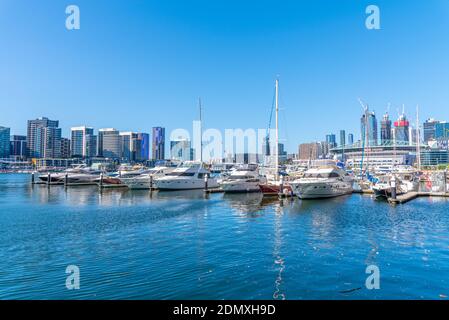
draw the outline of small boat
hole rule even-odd
[[[168,173],[172,172],[176,168],[170,167],[156,167],[145,171],[146,173],[135,176],[131,176],[119,178],[120,182],[126,185],[129,189],[150,189],[155,188],[154,180],[155,180],[164,176]]]
[[[207,178],[207,188],[217,188],[218,184],[216,179],[212,177],[210,171],[205,168],[201,162],[190,161],[186,161],[171,172],[162,177],[154,179],[154,183],[157,189],[162,190],[181,190],[202,189],[206,189],[206,176]]]
[[[258,172],[258,167],[254,164],[249,164],[238,167],[231,171],[230,175],[220,183],[221,188],[223,189],[225,193],[236,193],[257,192],[261,192],[259,185],[265,182],[265,178],[261,177]]]
[[[288,184],[282,185],[279,183],[270,182],[272,183],[260,184],[259,186],[260,190],[263,194],[265,196],[271,196],[288,195],[292,195],[293,191],[291,185]]]
[[[303,178],[291,182],[291,185],[295,194],[302,199],[327,198],[350,194],[353,192],[353,185],[354,179],[344,170],[336,166],[328,166],[326,167],[312,168],[306,171]]]

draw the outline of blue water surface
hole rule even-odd
[[[449,201],[444,198],[421,198],[407,204],[394,207],[369,196],[354,195],[325,200],[265,200],[260,194],[236,195],[212,194],[205,198],[203,191],[154,192],[120,189],[99,191],[96,186],[70,187],[30,185],[30,176],[22,174],[0,174],[0,299],[446,299],[449,294]],[[80,268],[80,290],[66,289],[66,268],[70,264]],[[368,290],[365,285],[368,265],[376,265],[380,271],[380,289]]]

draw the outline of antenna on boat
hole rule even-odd
[[[202,164],[203,160],[203,148],[202,131],[202,108],[201,97],[198,98],[199,107],[200,125],[200,161]]]
[[[276,90],[275,97],[275,148],[275,181],[279,180],[278,179],[279,163],[279,125],[278,121],[279,103],[279,79],[277,76],[275,84],[275,92]]]
[[[420,148],[420,135],[419,116],[419,105],[417,105],[416,108],[416,140],[417,146],[416,144],[417,150],[417,158],[418,170],[421,171],[421,167]]]

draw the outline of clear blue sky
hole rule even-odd
[[[205,126],[215,128],[266,128],[273,96],[274,78],[280,75],[282,103],[281,133],[290,152],[296,151],[298,143],[313,140],[323,140],[326,133],[345,129],[359,137],[359,121],[361,110],[356,98],[361,97],[380,115],[385,111],[388,101],[392,103],[391,113],[396,116],[396,109],[405,102],[410,117],[414,117],[415,105],[421,104],[421,118],[432,117],[449,120],[449,0],[410,1],[388,0],[293,1],[196,0],[124,1],[88,0],[59,1],[0,0],[0,125],[11,127],[13,134],[25,134],[26,120],[42,116],[58,119],[66,137],[71,126],[87,124],[96,127],[115,127],[121,130],[150,131],[152,126],[165,126],[168,131],[175,128],[191,128],[191,121],[198,118],[197,97],[202,96],[205,109]],[[70,4],[79,5],[81,13],[81,30],[68,32],[65,28],[65,7]],[[370,4],[379,5],[381,12],[381,30],[375,31],[365,29],[365,7]]]

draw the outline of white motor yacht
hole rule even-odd
[[[225,193],[251,192],[260,192],[260,188],[259,185],[266,182],[264,177],[261,177],[259,174],[257,165],[249,165],[236,168],[232,170],[229,176],[220,183],[221,188],[223,189]]]
[[[154,183],[157,189],[162,190],[178,190],[201,189],[205,188],[205,179],[207,174],[207,184],[208,188],[217,188],[218,184],[216,179],[210,176],[210,171],[205,168],[200,162],[187,161],[183,163],[178,167],[171,172],[162,177],[154,179]]]
[[[353,177],[349,175],[346,171],[336,166],[327,166],[325,167],[313,168],[306,171],[303,177],[290,183],[291,186],[295,195],[302,199],[325,198],[334,197],[352,193],[353,191]]]
[[[167,167],[159,166],[154,168],[148,169],[143,173],[138,175],[128,176],[123,177],[119,178],[122,183],[126,185],[129,189],[148,189],[155,188],[155,183],[154,185],[155,180],[162,177],[171,172],[176,168],[172,167]]]

